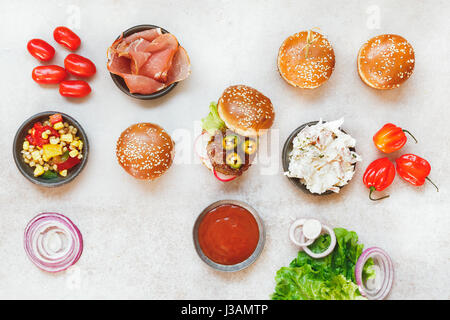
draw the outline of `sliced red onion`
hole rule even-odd
[[[394,273],[393,262],[387,253],[379,247],[372,247],[363,251],[357,262],[355,269],[355,275],[357,284],[362,295],[371,300],[383,300],[389,293],[393,283]],[[373,258],[375,273],[375,279],[363,279],[363,269],[368,259]]]
[[[30,221],[25,229],[24,238],[24,244],[25,250],[30,260],[38,267],[45,271],[52,272],[57,272],[65,270],[77,262],[81,255],[83,250],[83,241],[82,236],[79,230],[70,219],[58,213],[41,213],[35,217]]]
[[[224,182],[226,182],[234,180],[238,176],[230,175],[226,175],[213,169],[213,172],[216,178],[221,181]]]

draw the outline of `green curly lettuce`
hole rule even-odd
[[[299,252],[297,258],[292,261],[288,267],[282,267],[277,273],[275,278],[276,284],[275,291],[271,297],[274,300],[350,300],[365,299],[360,293],[355,278],[355,266],[357,261],[363,250],[363,245],[358,243],[358,237],[356,233],[342,228],[334,228],[337,242],[336,246],[332,253],[324,258],[316,259],[309,256],[303,251]],[[329,234],[323,234],[309,248],[316,253],[323,252],[329,245],[331,240]],[[364,268],[363,273],[366,279],[374,277],[373,260],[369,259]]]
[[[213,134],[218,130],[225,128],[225,124],[218,114],[217,105],[215,102],[211,102],[209,106],[210,112],[207,117],[203,118],[202,121],[202,128],[208,132],[208,133]]]

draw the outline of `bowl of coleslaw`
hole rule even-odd
[[[324,195],[337,193],[353,178],[357,161],[361,161],[361,157],[357,154],[355,149],[356,141],[353,137],[340,128],[345,120],[341,119],[327,122],[322,120],[309,122],[300,126],[292,132],[285,142],[282,153],[282,161],[284,173],[293,184],[301,190],[314,195]]]

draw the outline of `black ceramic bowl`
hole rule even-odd
[[[89,144],[87,136],[84,130],[78,122],[69,115],[55,111],[45,111],[32,116],[23,123],[18,130],[15,136],[13,144],[13,154],[14,160],[18,168],[22,175],[32,182],[39,185],[47,187],[57,187],[68,183],[74,179],[82,170],[85,166],[88,160]],[[25,138],[28,134],[28,130],[32,128],[34,124],[39,121],[42,122],[48,120],[49,116],[56,113],[58,113],[62,115],[64,121],[78,129],[77,134],[83,142],[83,149],[82,151],[83,157],[80,163],[73,168],[68,170],[68,173],[66,177],[59,176],[53,179],[45,179],[41,177],[34,177],[34,169],[24,162],[21,151],[22,151]]]
[[[265,231],[262,219],[259,216],[255,209],[243,202],[235,200],[222,200],[213,203],[204,209],[200,214],[196,220],[194,225],[193,232],[193,237],[195,248],[199,256],[206,264],[215,269],[221,271],[232,272],[239,271],[246,268],[256,261],[259,256],[264,248],[265,240]],[[256,221],[258,226],[259,232],[259,238],[258,243],[252,255],[245,260],[237,264],[231,265],[227,265],[219,264],[213,261],[206,256],[203,252],[200,246],[198,236],[198,231],[201,223],[205,215],[213,209],[219,206],[225,204],[229,204],[239,206],[247,210],[252,214]]]
[[[302,125],[296,129],[290,134],[285,143],[282,152],[282,158],[283,172],[287,172],[289,167],[289,155],[293,148],[293,141],[297,134],[301,131],[307,126],[311,126],[316,124],[320,121],[312,121]],[[333,194],[335,193],[329,190],[321,194],[314,193],[310,192],[302,182],[298,178],[294,178],[286,176],[290,181],[293,184],[298,188],[306,193],[318,196]],[[340,130],[345,133],[347,133],[342,129]],[[350,150],[355,151],[352,147]],[[356,164],[353,165],[356,167]],[[343,188],[343,186],[339,188]]]
[[[129,96],[138,99],[145,100],[149,100],[158,98],[163,96],[170,92],[177,84],[176,82],[161,90],[151,94],[146,94],[130,93],[130,92],[123,78],[110,72],[110,74],[114,82],[120,90]],[[151,29],[160,28],[162,33],[170,33],[163,28],[154,25],[144,24],[143,25],[139,25],[132,27],[128,29],[123,32],[123,36],[124,38],[132,34],[146,30]],[[117,36],[116,40],[119,38]]]

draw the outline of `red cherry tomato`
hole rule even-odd
[[[41,61],[48,61],[53,58],[53,57],[55,53],[55,49],[49,44],[45,41],[40,39],[33,39],[28,42],[27,47],[28,50],[31,55],[35,58]]]
[[[56,42],[62,45],[68,49],[73,51],[75,50],[80,46],[81,42],[80,38],[71,30],[69,28],[62,26],[55,28],[53,35]]]
[[[96,73],[96,67],[92,61],[84,57],[77,54],[69,54],[64,61],[64,65],[67,71],[76,76],[83,77],[90,77]]]
[[[84,81],[80,80],[68,80],[66,81],[62,81],[60,84],[59,91],[62,96],[69,97],[83,97],[87,95],[91,92],[91,89],[88,83]]]
[[[47,66],[39,66],[34,68],[32,72],[32,77],[34,81],[40,84],[56,84],[61,82],[67,75],[66,70],[60,66],[54,65],[49,65]]]

